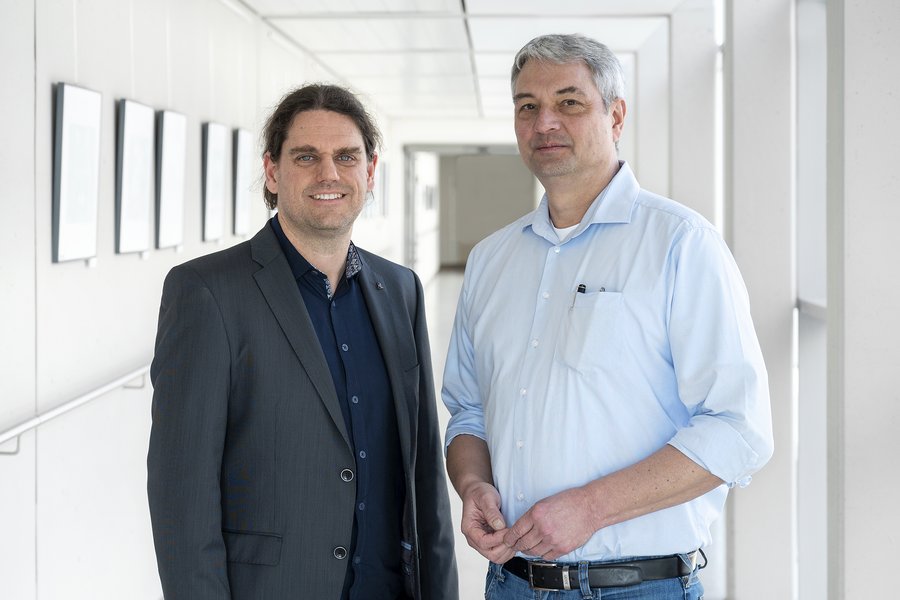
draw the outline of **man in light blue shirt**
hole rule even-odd
[[[619,598],[700,598],[703,591],[696,574],[698,550],[710,542],[709,526],[721,513],[729,486],[749,484],[751,474],[765,464],[773,452],[767,376],[751,319],[746,289],[728,248],[715,228],[700,215],[673,201],[641,189],[628,165],[618,160],[617,147],[626,112],[621,65],[605,45],[580,35],[551,35],[533,39],[516,56],[512,76],[516,136],[522,158],[547,191],[538,209],[485,239],[470,253],[444,375],[443,399],[452,415],[446,435],[449,476],[463,501],[462,529],[470,544],[491,561],[486,590],[488,599],[537,598],[532,589],[563,590],[558,598]]]

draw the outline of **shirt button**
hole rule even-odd
[[[546,291],[544,292],[543,292],[542,296],[544,299],[548,299],[550,297],[550,293]]]
[[[517,494],[516,499],[520,501],[524,500],[524,494],[520,492],[520,493]]]
[[[554,251],[557,255],[560,251],[560,248],[557,246],[555,248],[554,246]]]
[[[524,441],[520,440],[519,439],[516,443],[517,448],[522,448],[524,445]]]
[[[365,504],[364,502],[360,502],[358,506],[358,508],[360,511],[364,511],[365,509]]]
[[[333,551],[333,556],[337,559],[342,560],[347,557],[347,549],[342,546],[336,546]]]
[[[347,351],[349,350],[349,346],[346,344],[342,344],[341,346],[342,350],[346,352]]]
[[[531,342],[531,346],[536,348],[539,344],[539,342],[537,339],[533,339]]]
[[[354,396],[356,395],[352,396],[351,401],[355,404],[356,404],[360,401],[359,400],[358,396]]]
[[[340,474],[341,479],[345,482],[349,482],[353,480],[354,474],[352,470],[348,469],[343,469]]]
[[[521,388],[520,391],[520,395],[524,397],[527,393],[527,389],[525,388]]]
[[[358,565],[359,564],[361,563],[361,557],[358,556],[353,559],[354,564]]]
[[[361,458],[365,459],[367,456],[367,455],[366,451],[363,450],[359,452],[360,459]]]

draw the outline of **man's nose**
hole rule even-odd
[[[339,180],[336,162],[330,157],[324,157],[320,160],[318,172],[318,182],[336,181]]]
[[[538,109],[534,124],[535,131],[542,133],[553,131],[559,128],[559,124],[558,113],[550,107],[542,107]]]

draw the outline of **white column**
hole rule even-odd
[[[665,196],[669,196],[670,150],[670,64],[669,49],[670,41],[669,28],[661,24],[635,54],[635,98],[626,101],[626,107],[633,108],[631,133],[625,132],[624,137],[633,136],[634,140],[629,140],[635,157],[634,171],[642,187]],[[630,117],[626,114],[626,129]]]
[[[718,222],[715,194],[715,81],[717,47],[714,36],[714,13],[712,0],[686,0],[671,14],[671,147],[670,194],[672,198],[698,211],[713,223]]]
[[[898,363],[897,335],[900,330],[900,287],[897,264],[900,260],[898,244],[900,172],[896,164],[900,151],[900,80],[896,58],[900,49],[900,4],[892,1],[850,2],[835,0],[828,2],[828,281],[829,559],[829,598],[833,600],[889,597],[900,528],[900,482],[896,476],[900,445],[900,388],[897,383]]]
[[[795,503],[796,499],[795,436],[792,351],[795,292],[793,262],[794,217],[793,212],[794,181],[793,0],[759,0],[752,2],[728,0],[726,20],[725,79],[725,205],[727,237],[748,286],[754,320],[768,369],[775,439],[775,455],[748,488],[732,490],[729,514],[729,598],[740,600],[760,598],[791,599],[795,593]]]
[[[0,320],[0,433],[35,415],[35,243],[34,46],[34,6],[29,0],[16,0],[4,4],[0,24],[0,77],[4,91],[0,91],[0,197]],[[0,569],[0,597],[30,600],[36,597],[35,524],[35,435],[33,431],[0,447]],[[40,155],[39,160],[50,161],[50,152]],[[49,206],[52,199],[48,196],[40,199]],[[41,91],[50,95],[49,86]]]

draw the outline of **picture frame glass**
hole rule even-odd
[[[151,107],[129,100],[122,100],[119,104],[119,111],[117,143],[117,174],[116,207],[117,253],[143,252],[150,249],[151,221],[153,195],[155,111]]]
[[[157,248],[168,248],[183,245],[184,219],[184,203],[185,187],[187,118],[182,114],[173,111],[165,110],[158,113],[157,165]]]
[[[214,241],[223,237],[225,228],[226,202],[228,190],[227,163],[228,129],[225,125],[210,122],[204,126],[204,155],[203,165],[204,169],[203,178],[204,185],[203,198],[203,241]]]
[[[102,114],[101,93],[65,83],[59,83],[56,89],[56,118],[54,138],[53,227],[53,261],[60,262],[96,257],[99,190],[101,118]]]
[[[237,128],[234,132],[234,184],[233,231],[235,235],[247,235],[250,231],[250,212],[255,161],[252,136],[249,131]]]

